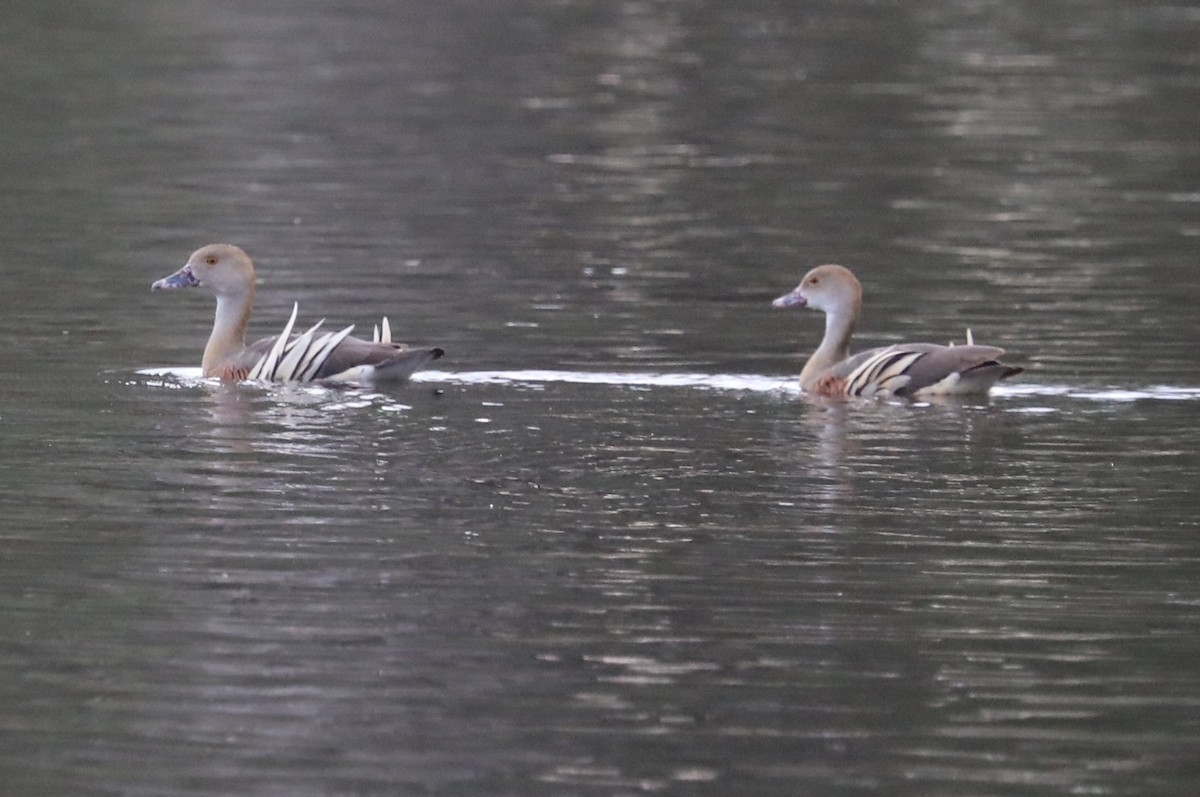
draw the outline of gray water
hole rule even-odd
[[[4,240],[0,265],[0,793],[7,795],[1195,795],[1200,776],[1199,379],[1195,370],[1200,227],[1200,11],[1164,2],[590,2],[586,0],[46,3],[0,9],[0,211]],[[212,299],[201,291],[152,294],[147,287],[212,240],[237,242],[255,258],[261,280],[254,332],[277,332],[297,300],[302,323],[371,324],[386,312],[399,338],[447,349],[447,358],[407,387],[338,389],[220,384],[191,377],[211,323]],[[821,333],[820,315],[769,308],[811,265],[832,260],[854,267],[867,288],[861,343],[974,338],[1001,346],[1028,372],[983,402],[818,402],[798,395],[793,376]]]

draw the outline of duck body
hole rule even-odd
[[[826,314],[826,330],[822,342],[806,363],[800,374],[801,389],[813,395],[846,397],[867,396],[896,396],[910,398],[943,395],[985,395],[997,381],[1023,372],[1023,368],[1007,365],[999,360],[1005,351],[999,347],[977,345],[947,346],[929,343],[905,343],[870,349],[851,355],[850,344],[861,306],[862,290],[857,278],[843,266],[830,264],[816,267],[806,274],[797,288],[773,301],[775,307],[812,307]]]
[[[213,329],[204,351],[202,369],[204,376],[232,380],[249,379],[280,382],[402,380],[444,354],[439,348],[413,349],[393,342],[386,317],[372,342],[350,336],[353,325],[338,332],[320,332],[321,321],[302,334],[291,333],[299,309],[294,307],[291,318],[280,335],[245,343],[245,333],[255,296],[255,275],[252,263],[243,250],[230,244],[211,244],[196,251],[180,270],[153,283],[152,290],[203,286],[216,295],[217,307]]]
[[[802,383],[805,390],[817,395],[854,397],[893,396],[912,398],[935,395],[985,395],[998,380],[1023,372],[1021,368],[998,362],[1005,350],[996,347],[972,345],[950,346],[928,343],[907,343],[865,350],[842,361]]]

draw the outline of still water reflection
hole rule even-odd
[[[0,550],[0,779],[5,794],[906,795],[1189,795],[1200,773],[1200,590],[1196,589],[1200,387],[1194,369],[1199,164],[1195,10],[1171,4],[924,3],[462,2],[152,3],[93,2],[0,10],[0,56],[10,123],[0,129],[6,247],[0,259]],[[213,308],[208,300],[163,303],[144,288],[200,244],[222,238],[247,247],[262,277],[254,332],[276,331],[293,303],[338,325],[392,316],[398,336],[448,349],[444,368],[390,389],[224,385],[193,377]],[[1030,371],[983,402],[816,402],[797,395],[793,374],[821,331],[817,316],[772,313],[767,304],[815,262],[852,264],[868,290],[862,344],[959,338],[966,326]]]

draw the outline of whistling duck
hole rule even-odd
[[[202,369],[205,376],[233,380],[250,379],[281,382],[402,380],[443,354],[440,348],[411,349],[391,341],[390,327],[385,317],[372,342],[350,336],[353,325],[338,332],[318,333],[321,321],[301,335],[291,335],[298,308],[294,306],[291,318],[280,335],[245,344],[245,333],[255,294],[255,272],[250,259],[240,247],[227,244],[210,244],[194,252],[184,266],[174,273],[153,283],[152,290],[204,286],[216,296],[217,304],[214,326],[203,354]]]
[[[999,362],[1004,350],[996,347],[974,345],[968,330],[968,345],[941,345],[926,343],[905,343],[870,349],[851,356],[849,348],[862,300],[861,284],[848,268],[830,264],[817,267],[808,272],[793,291],[774,300],[773,307],[812,307],[826,313],[826,328],[822,342],[806,363],[800,374],[800,387],[807,393],[824,396],[916,396],[986,394],[997,381],[1023,372],[1023,368]]]

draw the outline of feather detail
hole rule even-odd
[[[328,353],[323,353],[329,340],[334,334],[327,332],[309,345],[295,367],[293,380],[298,381],[309,381],[312,374],[320,367]],[[323,324],[324,318],[313,329]]]
[[[297,377],[297,381],[311,381],[325,364],[332,352],[355,329],[353,324],[336,333],[328,333],[317,341],[306,364],[301,370]]]
[[[261,358],[251,370],[247,378],[268,381],[272,380],[276,365],[288,341],[298,313],[298,303],[294,303],[293,311],[284,329],[268,353]]]
[[[844,389],[846,395],[859,396],[872,396],[878,394],[892,394],[904,387],[911,381],[905,372],[924,354],[894,347],[890,347],[878,351],[866,359],[846,376]]]
[[[271,375],[271,381],[287,382],[294,381],[296,372],[301,361],[308,352],[314,334],[319,328],[324,320],[318,322],[297,338],[289,342],[286,347],[286,355]]]
[[[373,343],[378,343],[389,344],[393,343],[391,330],[388,318],[383,316],[381,325],[374,326],[373,339]]]
[[[844,397],[847,395],[846,390],[846,378],[830,374],[826,374],[817,379],[811,390],[812,394],[828,397]]]

